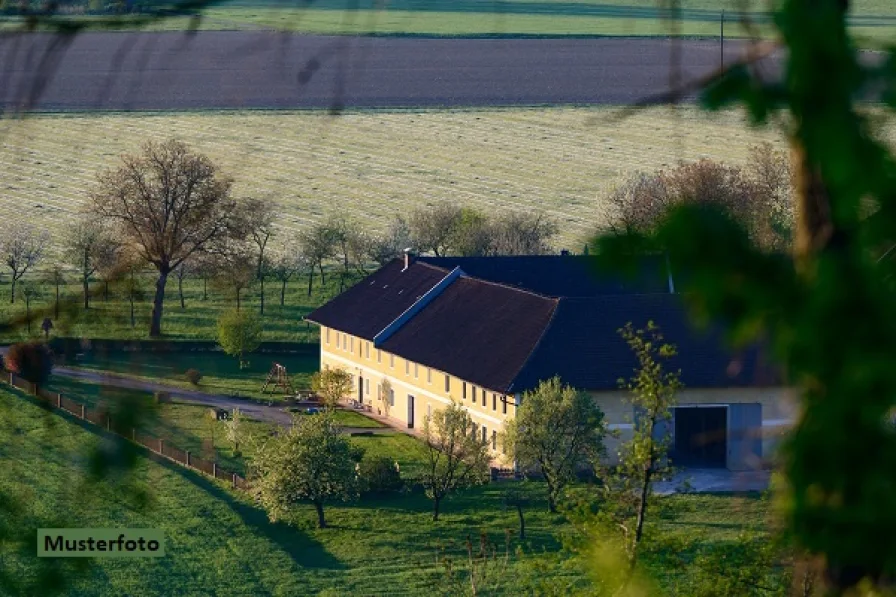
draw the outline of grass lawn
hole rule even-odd
[[[315,529],[313,507],[301,505],[295,513],[295,527],[269,523],[263,513],[241,495],[179,466],[138,456],[134,471],[84,483],[89,466],[99,448],[110,448],[90,429],[50,414],[8,390],[0,388],[0,449],[5,463],[0,472],[0,494],[12,500],[0,502],[0,531],[24,533],[21,546],[9,541],[0,544],[0,568],[26,583],[35,577],[39,563],[33,556],[33,530],[38,527],[158,527],[166,533],[168,555],[162,559],[96,559],[89,570],[68,575],[77,579],[66,594],[83,596],[117,594],[138,596],[166,594],[267,595],[413,595],[442,592],[435,557],[438,544],[458,549],[467,536],[482,533],[502,544],[505,530],[516,528],[516,515],[501,505],[505,484],[488,485],[463,492],[446,500],[442,521],[430,521],[430,502],[418,492],[327,508],[331,529]],[[756,496],[683,495],[664,499],[649,529],[680,536],[679,554],[645,552],[645,566],[659,574],[660,585],[673,595],[679,572],[667,572],[663,562],[701,547],[725,548],[743,531],[766,532],[767,503]],[[570,529],[560,516],[548,514],[538,483],[530,485],[534,502],[527,515],[528,538],[523,559],[512,559],[506,577],[509,583],[498,594],[519,595],[533,576],[582,582],[578,568],[567,564],[557,536]],[[415,440],[402,435],[394,450],[404,450],[402,443]],[[394,449],[383,442],[379,449],[392,454]],[[72,561],[43,561],[68,567]],[[376,442],[381,438],[365,437],[362,442]],[[19,508],[15,513],[7,509],[10,502]],[[30,586],[22,594],[38,594]]]
[[[146,297],[135,304],[135,322],[131,324],[130,307],[123,289],[110,285],[107,301],[102,281],[93,281],[90,310],[83,310],[82,290],[75,272],[68,272],[68,283],[60,287],[61,303],[70,309],[63,308],[60,319],[56,320],[52,311],[55,300],[55,287],[46,281],[44,270],[38,269],[26,277],[38,285],[41,294],[31,305],[33,311],[41,310],[54,321],[53,335],[94,338],[147,339],[152,305],[150,291],[156,279],[149,270],[140,278]],[[320,328],[301,319],[340,292],[339,276],[328,273],[325,284],[321,284],[319,276],[315,276],[309,297],[307,276],[289,281],[284,296],[284,305],[280,305],[281,285],[268,280],[265,291],[266,305],[262,321],[263,341],[318,342]],[[169,277],[164,306],[162,327],[165,340],[215,340],[217,321],[223,311],[235,308],[235,299],[231,292],[200,280],[187,278],[183,283],[184,307],[180,304],[177,281]],[[21,298],[11,305],[9,300],[11,288],[5,275],[0,288],[0,322],[25,316],[25,306]],[[40,327],[42,316],[33,324],[30,334],[23,324],[0,335],[0,342],[43,336]],[[260,296],[258,287],[242,292],[241,307],[258,313]],[[56,225],[61,226],[73,218],[72,214],[58,214],[64,219]],[[351,284],[359,278],[357,273],[346,278],[346,284]],[[41,264],[46,267],[56,258],[52,255]],[[57,245],[51,248],[57,253],[62,248]]]
[[[234,456],[233,447],[227,438],[227,422],[214,420],[209,415],[209,407],[175,401],[152,406],[141,426],[142,430],[170,441],[173,445],[203,457],[211,458],[216,453],[218,462],[227,469],[242,474],[246,472],[246,457],[251,457],[254,445],[262,441],[275,430],[274,425],[246,419],[243,428],[244,437],[240,456]],[[399,464],[403,478],[410,480],[416,479],[422,470],[424,454],[421,443],[416,439],[399,432],[353,437],[352,441],[373,455],[393,457]],[[113,388],[55,375],[47,388],[92,406],[102,401],[124,405],[136,401],[150,401],[151,395],[145,392]],[[336,410],[335,414],[337,422],[344,426],[375,429],[384,427],[379,422],[352,411]]]
[[[183,15],[147,24],[146,29],[167,30],[199,29],[215,30],[260,28],[315,33],[356,33],[446,35],[665,35],[718,36],[720,12],[725,9],[730,16],[744,10],[756,21],[767,8],[767,4],[758,0],[681,0],[680,20],[675,29],[671,28],[660,0],[511,0],[497,4],[472,0],[394,0],[385,5],[375,1],[319,0],[309,6],[273,1],[261,2],[235,1],[220,3],[204,11],[198,20]],[[853,3],[852,24],[854,33],[868,39],[892,39],[896,33],[895,10],[888,0],[859,0]],[[126,29],[134,27],[126,20],[110,23],[93,17],[77,17],[84,23],[116,29]],[[22,27],[22,21],[12,16],[0,20],[0,28]],[[742,33],[733,15],[727,31],[732,36]]]
[[[319,368],[319,357],[284,354],[268,354],[260,353],[249,355],[249,368],[240,370],[236,359],[219,352],[183,352],[155,353],[141,352],[112,355],[87,353],[72,365],[78,368],[119,374],[225,396],[237,395],[272,400],[281,400],[285,394],[281,391],[273,392],[273,382],[266,393],[261,392],[273,363],[278,362],[286,367],[296,391],[310,389],[310,376]],[[197,369],[203,376],[197,387],[186,381],[184,374],[190,368]]]

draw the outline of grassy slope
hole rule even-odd
[[[685,106],[674,115],[666,108],[649,109],[624,119],[612,108],[546,108],[425,111],[369,111],[350,113],[334,118],[321,112],[283,112],[37,116],[15,121],[0,121],[4,142],[0,150],[0,218],[14,221],[28,208],[28,218],[61,237],[61,228],[81,208],[99,170],[117,166],[120,153],[136,150],[142,140],[178,137],[213,158],[235,181],[234,194],[270,199],[281,211],[277,229],[284,237],[333,213],[350,214],[372,230],[381,230],[395,214],[449,199],[490,211],[508,207],[543,210],[562,225],[557,245],[580,251],[585,238],[606,220],[605,194],[626,174],[706,157],[742,164],[747,158],[749,145],[765,140],[784,142],[774,131],[748,129],[740,113],[710,114]],[[170,302],[165,316],[178,312]]]
[[[680,2],[682,20],[674,29],[659,15],[657,8],[668,4],[659,0],[514,0],[498,4],[473,0],[398,0],[389,2],[387,8],[375,1],[319,0],[309,7],[300,7],[291,2],[251,2],[238,0],[224,3],[204,11],[202,20],[196,21],[187,17],[175,17],[149,25],[153,29],[220,29],[267,28],[322,33],[388,33],[445,35],[504,34],[667,35],[673,32],[685,35],[718,36],[718,13],[725,9],[730,13],[745,10],[750,13],[766,11],[766,3],[755,0],[684,0]],[[893,5],[885,0],[857,0],[852,11],[856,33],[866,38],[891,39],[896,31],[896,23],[886,18],[896,15]],[[7,18],[0,26],[20,26],[19,20]],[[732,23],[728,35],[738,35],[741,29]]]
[[[434,525],[429,519],[429,502],[417,493],[327,509],[332,528],[320,532],[312,527],[313,509],[301,505],[296,513],[297,528],[268,524],[264,514],[239,495],[175,465],[138,458],[129,486],[150,492],[149,509],[141,510],[120,483],[107,480],[84,486],[82,482],[89,451],[101,445],[96,434],[78,425],[48,414],[4,389],[0,389],[0,447],[5,461],[0,473],[0,493],[14,496],[23,510],[13,517],[0,516],[0,522],[20,531],[45,526],[156,527],[166,531],[169,555],[163,560],[96,560],[96,566],[78,581],[72,595],[128,594],[135,596],[163,594],[270,595],[314,595],[323,590],[356,595],[432,593],[433,561],[437,544],[459,545],[469,533],[483,532],[500,542],[505,529],[516,528],[515,514],[501,506],[502,484],[474,489],[448,499],[442,521]],[[764,532],[767,506],[753,496],[696,496],[665,498],[650,525],[682,541],[676,554],[645,551],[646,564],[670,591],[686,571],[669,572],[666,558],[683,558],[699,546],[721,547],[729,544],[744,530]],[[532,485],[534,504],[527,515],[529,551],[552,563],[559,547],[556,536],[567,528],[560,518],[548,515],[538,493],[538,484]],[[34,570],[33,552],[26,542],[21,553],[11,553],[12,545],[0,546],[0,566],[17,567],[18,579],[28,579]],[[506,575],[516,584],[538,573],[525,558]],[[409,446],[384,442],[377,448],[401,460]],[[553,573],[575,579],[575,568],[563,570],[552,564]],[[370,437],[361,439],[369,445],[382,439]],[[519,587],[511,583],[507,594],[516,594]]]
[[[0,473],[0,491],[19,497],[28,513],[1,522],[36,527],[58,522],[57,512],[68,512],[66,526],[145,527],[163,528],[168,538],[168,556],[163,560],[96,560],[97,565],[70,593],[76,595],[107,595],[204,594],[213,589],[217,595],[313,595],[327,588],[339,594],[420,594],[430,574],[436,542],[458,541],[482,529],[496,539],[515,524],[514,515],[502,509],[498,489],[487,487],[471,491],[448,502],[443,521],[434,526],[429,520],[429,502],[417,494],[329,508],[330,529],[322,531],[310,528],[314,510],[302,505],[296,515],[299,529],[269,524],[260,510],[218,485],[174,465],[157,464],[141,458],[133,476],[138,487],[151,491],[151,509],[140,513],[108,482],[94,484],[89,492],[79,485],[86,450],[99,444],[95,435],[51,415],[45,422],[39,409],[0,389],[0,428],[5,464]],[[540,510],[529,515],[533,549],[555,551],[558,546],[551,534],[558,528],[554,519]],[[4,561],[5,565],[32,561],[29,549],[26,556]]]

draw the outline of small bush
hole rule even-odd
[[[402,481],[397,463],[392,459],[385,456],[364,456],[359,465],[359,475],[363,491],[369,493],[381,493],[399,491],[402,487]]]
[[[52,371],[53,365],[53,355],[48,346],[40,342],[16,343],[8,349],[4,362],[6,369],[29,382],[39,385],[45,384]]]
[[[197,369],[192,368],[185,371],[185,377],[188,382],[194,386],[198,386],[203,376]]]

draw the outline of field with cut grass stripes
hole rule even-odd
[[[321,112],[265,112],[30,116],[24,119],[0,121],[0,220],[11,222],[26,220],[48,228],[57,238],[86,202],[98,171],[118,165],[120,153],[135,151],[144,140],[177,137],[210,156],[235,180],[234,194],[274,201],[280,213],[278,229],[287,235],[333,214],[348,214],[373,232],[383,229],[394,215],[407,215],[415,208],[445,202],[467,204],[489,212],[511,209],[541,210],[561,224],[557,246],[580,251],[585,240],[607,221],[605,196],[623,177],[637,171],[649,171],[705,157],[743,165],[750,146],[766,140],[783,144],[783,136],[771,129],[749,129],[740,113],[709,114],[693,107],[649,109],[623,119],[615,108],[552,108],[388,112],[364,111],[333,117]]]
[[[494,2],[474,0],[400,0],[384,3],[377,0],[318,0],[310,4],[271,0],[263,1],[235,0],[216,4],[201,12],[201,19],[195,19],[187,13],[150,24],[148,28],[173,30],[194,29],[216,30],[261,28],[315,33],[410,34],[455,36],[460,35],[663,35],[718,36],[721,11],[726,11],[729,20],[728,35],[735,36],[745,34],[737,23],[743,14],[759,25],[763,34],[768,34],[768,3],[755,0],[681,0],[677,23],[670,23],[668,3],[662,0],[503,0]],[[879,41],[892,40],[896,31],[896,7],[886,0],[855,0],[852,7],[850,20],[853,32],[861,38]],[[0,19],[0,28],[22,26],[20,18],[8,16]],[[126,20],[111,28],[130,28]],[[98,23],[95,17],[79,17],[89,23]],[[158,3],[167,7],[171,3]]]

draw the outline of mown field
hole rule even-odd
[[[0,494],[9,499],[0,510],[0,524],[5,532],[25,533],[21,543],[0,543],[0,567],[27,584],[38,570],[31,543],[35,527],[158,527],[166,533],[168,555],[162,559],[97,559],[89,570],[77,572],[62,563],[74,585],[67,594],[83,596],[117,594],[138,596],[168,594],[265,595],[393,595],[452,594],[441,581],[442,571],[435,561],[438,545],[448,546],[456,556],[467,536],[483,534],[502,545],[506,530],[516,528],[516,513],[503,507],[504,484],[490,485],[464,492],[447,500],[440,523],[431,522],[428,499],[417,493],[367,500],[351,505],[333,505],[327,511],[331,529],[314,529],[311,506],[299,506],[292,526],[269,523],[264,513],[241,495],[178,466],[138,456],[134,471],[86,483],[87,473],[102,442],[92,430],[47,413],[4,388],[0,392],[0,444],[5,461],[0,474]],[[645,550],[645,567],[657,575],[664,594],[687,594],[688,560],[700,550],[729,550],[743,532],[766,535],[767,503],[756,496],[686,495],[663,499],[649,532],[663,534],[656,550]],[[522,558],[512,557],[499,594],[517,595],[538,580],[560,580],[566,583],[582,582],[582,570],[570,563],[558,537],[570,528],[561,516],[548,514],[537,483],[530,488],[533,503],[527,514],[527,537]],[[663,545],[675,545],[676,553],[664,553]],[[14,513],[5,508],[11,503],[20,509]]]
[[[706,157],[743,165],[750,145],[765,141],[783,142],[778,131],[749,129],[740,113],[708,114],[692,106],[677,109],[655,108],[621,119],[618,110],[607,108],[549,108],[429,111],[361,111],[333,117],[321,112],[260,112],[30,116],[24,119],[0,121],[0,219],[7,222],[28,219],[58,235],[84,204],[99,170],[116,166],[121,153],[135,151],[145,139],[179,138],[213,158],[235,180],[234,194],[272,200],[281,212],[278,228],[284,237],[332,214],[348,214],[372,231],[379,231],[396,215],[408,215],[414,208],[444,202],[468,204],[488,212],[511,208],[543,211],[561,224],[557,247],[580,251],[586,239],[607,221],[606,194],[626,175]]]
[[[451,35],[661,35],[718,36],[720,14],[724,9],[730,15],[744,12],[753,20],[762,24],[769,3],[757,0],[680,0],[679,22],[670,23],[665,0],[510,0],[499,2],[485,2],[474,0],[400,0],[384,3],[377,0],[318,0],[309,5],[292,1],[262,1],[235,0],[216,4],[203,12],[199,20],[186,16],[173,16],[146,26],[153,29],[233,29],[260,28],[317,33],[333,33]],[[853,2],[852,21],[854,33],[863,38],[881,41],[893,38],[896,28],[896,8],[886,0],[858,0]],[[729,36],[743,35],[743,29],[735,24],[738,17],[730,16]],[[21,27],[21,21],[13,16],[0,20],[0,27]],[[112,28],[128,28],[132,26],[126,22],[105,24]],[[94,17],[81,17],[84,21],[98,25],[100,21]]]

